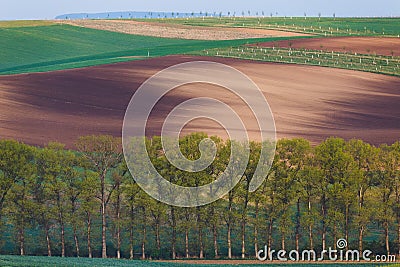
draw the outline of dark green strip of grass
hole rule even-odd
[[[180,267],[188,266],[205,267],[236,266],[247,267],[257,267],[266,266],[261,264],[251,265],[247,264],[233,265],[199,264],[189,264],[173,263],[157,262],[134,260],[101,259],[97,258],[90,259],[88,258],[70,258],[50,257],[28,256],[18,256],[2,255],[0,258],[0,266],[5,267],[5,266],[20,267],[55,267],[53,266],[62,267],[68,267],[72,266],[77,267],[107,267],[111,266],[118,267],[143,267],[147,266],[154,267],[171,267],[175,266]],[[335,262],[334,264],[330,264],[326,266],[344,266],[355,267],[378,266],[384,266],[374,263],[354,263],[342,264]],[[293,263],[291,263],[290,267],[301,267],[305,266],[310,267],[318,267],[325,266],[325,264],[294,263]],[[284,264],[268,264],[267,266],[275,267],[289,266]]]

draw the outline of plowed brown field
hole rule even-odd
[[[371,54],[391,56],[400,56],[400,38],[365,37],[335,37],[331,38],[323,38],[301,39],[272,42],[263,43],[258,45],[269,47],[276,46],[288,48],[290,47],[298,49],[303,49],[318,50],[340,52],[364,54]]]
[[[121,129],[125,110],[132,96],[141,83],[158,71],[175,64],[195,60],[207,60],[225,63],[240,70],[252,78],[261,89],[269,102],[274,115],[279,138],[286,137],[304,137],[314,142],[318,142],[329,136],[339,136],[347,139],[360,138],[375,144],[400,140],[400,78],[369,73],[319,67],[265,63],[217,58],[169,56],[168,57],[106,65],[80,69],[41,73],[4,76],[0,76],[0,138],[13,138],[32,144],[42,145],[50,141],[60,141],[71,147],[79,136],[91,134],[110,134],[121,137]],[[213,97],[221,100],[233,107],[244,119],[251,138],[259,139],[256,124],[249,111],[239,99],[220,87],[201,84],[181,86],[167,95],[158,103],[148,122],[148,135],[160,134],[163,119],[172,108],[186,99],[199,96]],[[200,131],[226,136],[224,130],[217,124],[204,119],[194,121],[185,128],[185,132]]]
[[[306,34],[264,29],[239,28],[217,27],[190,26],[173,24],[150,22],[143,22],[128,20],[68,20],[66,21],[56,21],[58,22],[78,26],[102,30],[112,31],[124,33],[167,38],[191,39],[204,40],[225,40],[242,39],[255,38],[276,37],[299,36],[306,36]]]

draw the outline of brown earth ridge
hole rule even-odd
[[[152,22],[145,22],[129,20],[64,20],[55,22],[62,23],[88,28],[111,31],[129,34],[133,34],[166,38],[192,39],[201,40],[225,40],[242,39],[255,38],[278,37],[303,36],[307,36],[307,34],[265,29],[240,28],[218,27],[193,26],[172,24]]]
[[[275,46],[276,47],[301,49],[330,51],[339,52],[365,54],[373,55],[396,56],[400,56],[400,38],[378,37],[330,37],[328,38],[318,38],[304,39],[286,40],[262,43],[258,44],[258,46],[271,47]]]
[[[358,138],[374,144],[389,143],[399,140],[400,134],[400,78],[370,73],[310,66],[268,63],[220,58],[185,56],[169,56],[165,57],[78,69],[41,73],[0,76],[0,138],[10,138],[37,145],[43,145],[50,141],[56,141],[64,143],[71,148],[79,136],[94,134],[109,134],[120,137],[125,111],[131,98],[139,86],[147,79],[160,70],[178,63],[199,60],[206,60],[224,63],[238,69],[247,75],[260,87],[269,103],[275,118],[278,138],[303,137],[315,143],[319,142],[330,136],[337,136],[347,139]],[[219,99],[232,107],[245,120],[250,139],[259,140],[257,124],[246,106],[236,97],[229,94],[226,89],[215,86],[194,84],[176,89],[164,97],[156,106],[151,115],[147,125],[147,135],[159,135],[163,121],[168,113],[178,104],[193,97],[206,96]],[[185,133],[199,131],[226,137],[224,129],[219,125],[203,119],[193,121],[183,129]]]

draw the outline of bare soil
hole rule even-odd
[[[333,135],[347,139],[359,138],[374,144],[389,143],[400,140],[400,78],[363,72],[308,66],[257,62],[231,59],[183,56],[170,56],[79,69],[41,73],[0,76],[0,138],[11,138],[37,145],[42,145],[50,141],[59,141],[72,147],[79,136],[93,134],[109,134],[120,137],[125,110],[131,98],[137,89],[145,80],[164,68],[180,63],[197,60],[209,60],[227,64],[238,69],[253,79],[263,92],[267,99],[274,115],[279,138],[303,137],[315,143]],[[219,99],[232,107],[245,122],[250,138],[256,140],[260,138],[256,121],[249,110],[240,99],[223,88],[212,85],[193,84],[179,87],[161,99],[153,111],[147,125],[147,135],[159,135],[164,118],[177,104],[194,97],[206,96]],[[218,124],[203,119],[191,121],[184,130],[185,133],[199,131],[226,137],[224,129]],[[196,114],[196,109],[188,111],[188,116]]]
[[[213,27],[191,26],[168,24],[149,22],[143,22],[128,20],[65,20],[58,23],[66,23],[71,25],[97,29],[124,33],[167,38],[191,39],[204,40],[225,40],[242,39],[255,38],[276,37],[301,36],[305,34],[273,30],[243,28]]]
[[[340,52],[377,55],[396,56],[400,56],[400,38],[368,37],[334,37],[330,38],[323,38],[301,39],[270,42],[259,44],[261,46],[269,47],[276,46],[288,48],[318,50]]]

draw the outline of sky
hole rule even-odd
[[[239,13],[249,10],[253,13],[263,11],[267,14],[278,12],[278,16],[301,16],[305,13],[309,16],[317,16],[320,11],[323,16],[330,16],[334,13],[338,16],[346,17],[361,16],[400,16],[400,0],[292,0],[195,0],[0,0],[0,20],[31,19],[52,19],[58,15],[70,13],[88,13],[122,11],[135,11],[186,12],[221,12],[226,13],[229,11]]]

